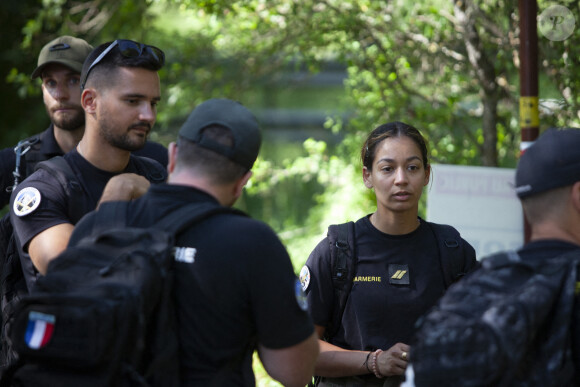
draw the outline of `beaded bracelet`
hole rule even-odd
[[[377,349],[373,354],[373,358],[372,367],[374,373],[377,378],[382,378],[385,377],[381,374],[379,369],[378,366],[377,360],[380,353],[383,352],[381,349]]]

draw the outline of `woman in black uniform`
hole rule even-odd
[[[320,354],[316,368],[319,386],[397,386],[401,383],[409,358],[409,343],[412,337],[416,320],[435,304],[448,286],[447,274],[456,278],[477,266],[474,249],[451,227],[434,225],[418,217],[418,205],[423,189],[429,182],[431,172],[425,140],[416,128],[400,122],[392,122],[380,126],[370,133],[361,150],[363,180],[366,187],[375,191],[377,210],[354,223],[354,257],[356,264],[352,278],[352,287],[344,305],[344,311],[333,324],[333,315],[341,309],[336,291],[336,259],[331,258],[330,234],[314,248],[301,273],[302,286],[308,297],[310,311],[320,339]],[[453,252],[440,248],[439,237],[442,228],[452,231],[456,237]],[[450,254],[454,257],[444,257],[457,261],[458,273],[448,273],[442,255]],[[330,325],[337,326],[329,338]]]

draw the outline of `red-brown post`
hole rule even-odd
[[[536,140],[539,135],[539,101],[538,78],[538,45],[537,22],[537,0],[519,0],[519,12],[520,40],[519,56],[520,60],[520,121],[519,119],[521,134],[520,155]],[[530,232],[529,225],[524,216],[524,243],[529,242]]]

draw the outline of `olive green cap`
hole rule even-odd
[[[80,73],[84,62],[89,53],[93,50],[92,46],[82,39],[77,38],[70,36],[62,36],[53,40],[44,46],[39,54],[37,67],[31,75],[31,80],[39,77],[46,66],[53,63],[61,64],[79,73]]]

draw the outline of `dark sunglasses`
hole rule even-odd
[[[154,46],[147,45],[145,44],[123,39],[118,39],[109,45],[90,65],[81,83],[81,90],[84,89],[85,84],[92,69],[116,46],[118,46],[120,54],[127,58],[138,57],[144,55],[148,56],[152,60],[161,67],[165,64],[165,56],[162,50]]]

